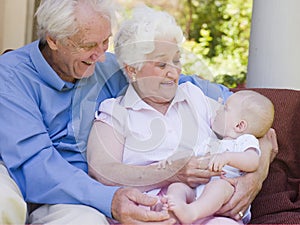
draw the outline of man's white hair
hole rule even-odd
[[[76,10],[83,4],[88,7],[94,11],[99,13],[110,20],[112,22],[115,16],[115,8],[111,0],[42,0],[36,12],[37,22],[37,32],[38,36],[42,43],[46,43],[46,36],[49,35],[53,38],[60,40],[71,36],[75,34],[79,31],[79,22],[76,16]]]

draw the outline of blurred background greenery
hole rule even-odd
[[[186,74],[196,74],[211,81],[223,84],[231,88],[239,86],[244,86],[247,73],[248,55],[252,8],[252,0],[154,0],[143,0],[144,3],[151,7],[158,9],[167,11],[175,17],[177,22],[182,28],[185,34],[186,40],[183,46],[182,56],[183,72]],[[135,0],[117,0],[126,8],[126,12],[130,14],[130,9],[139,2]]]

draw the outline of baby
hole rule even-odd
[[[228,98],[225,105],[220,107],[212,124],[212,129],[221,140],[211,138],[206,145],[205,152],[200,154],[210,153],[211,155],[209,166],[210,171],[223,171],[225,177],[234,177],[242,175],[246,172],[253,172],[258,168],[259,164],[260,149],[258,139],[266,134],[272,125],[274,117],[274,107],[271,101],[264,96],[254,91],[248,90],[243,90],[235,93]],[[215,177],[207,184],[201,185],[195,190],[182,183],[173,183],[168,187],[167,196],[167,200],[168,210],[172,212],[179,221],[184,224],[191,223],[201,219],[212,215],[220,209],[222,205],[230,199],[234,192],[234,188],[227,180]],[[250,217],[249,208],[245,213],[241,212],[238,214],[242,217]]]

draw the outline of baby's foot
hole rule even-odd
[[[168,196],[168,206],[169,214],[173,214],[176,219],[182,224],[190,224],[198,219],[196,214],[195,216],[194,212],[195,210],[192,209],[189,204],[182,202],[178,202],[175,196]]]

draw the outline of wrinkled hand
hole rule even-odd
[[[182,168],[176,173],[177,180],[184,183],[193,188],[197,187],[199,184],[203,184],[208,183],[211,177],[214,176],[221,175],[221,173],[217,172],[211,172],[208,168],[208,164],[210,160],[210,156],[196,157],[194,156],[190,158],[190,159],[187,163],[183,164]]]
[[[278,153],[279,148],[278,147],[277,136],[275,131],[272,127],[263,137],[259,139],[259,141],[261,148],[267,149],[271,150],[270,157],[270,161],[272,162]]]
[[[121,188],[117,190],[113,198],[112,205],[112,214],[114,218],[123,224],[132,224],[130,225],[141,224],[155,225],[162,224],[171,225],[175,223],[176,221],[170,217],[167,211],[163,211],[159,212],[151,211],[148,207],[154,206],[157,201],[157,198],[148,196],[142,193],[138,190],[133,188]],[[142,207],[138,205],[148,206],[146,207]]]
[[[216,153],[218,154],[213,154],[211,157],[211,159],[208,165],[209,170],[211,171],[218,172],[222,172],[223,168],[228,162],[229,161],[227,157],[227,155],[226,153],[222,154],[224,153]]]

